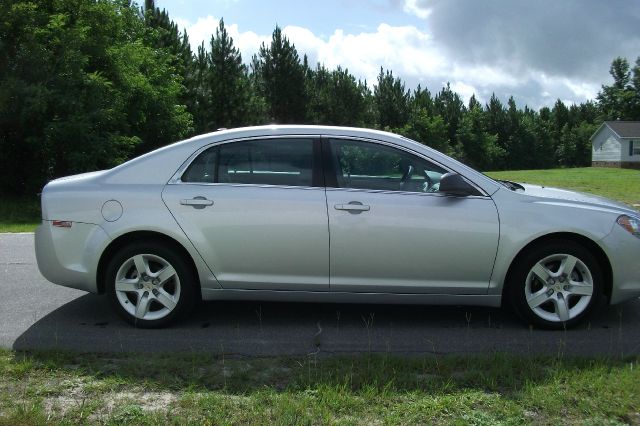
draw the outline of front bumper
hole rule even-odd
[[[610,303],[615,304],[620,303],[635,298],[640,297],[640,239],[633,236],[619,226],[615,225],[613,230],[608,236],[601,240],[601,244],[606,247],[611,265],[613,274],[613,279]]]
[[[110,242],[110,238],[100,226],[93,224],[74,222],[70,228],[53,227],[52,221],[43,220],[41,225],[35,231],[35,250],[38,267],[41,273],[47,280],[60,285],[94,293],[98,292],[96,277],[99,255],[104,247]]]

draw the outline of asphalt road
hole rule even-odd
[[[601,306],[587,325],[567,331],[532,330],[518,321],[510,314],[499,309],[459,307],[235,302],[204,302],[192,316],[171,328],[159,330],[141,330],[133,328],[112,313],[105,298],[51,284],[40,275],[35,260],[32,234],[0,234],[0,347],[20,350],[43,349],[61,349],[88,352],[209,352],[243,356],[298,355],[316,354],[320,355],[375,352],[404,354],[485,353],[493,351],[558,355],[602,355],[618,357],[640,353],[640,299],[615,307]]]

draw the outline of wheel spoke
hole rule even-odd
[[[571,281],[570,286],[569,292],[573,295],[582,296],[592,296],[593,292],[593,286],[590,284]]]
[[[531,296],[527,298],[527,302],[531,308],[535,308],[539,306],[550,299],[545,288],[544,288],[533,294]]]
[[[132,292],[136,292],[138,289],[137,285],[138,281],[137,279],[122,279],[124,280],[117,281],[115,285],[115,291]]]
[[[144,292],[138,299],[137,305],[136,307],[135,314],[136,318],[141,319],[145,318],[144,317],[147,313],[149,308],[150,302],[151,301],[148,292]]]
[[[549,278],[550,278],[551,274],[542,264],[538,263],[532,268],[531,272],[532,272],[541,280],[545,283],[546,283]]]
[[[173,296],[169,294],[165,291],[163,290],[161,288],[156,296],[157,301],[164,306],[170,310],[174,309],[176,305],[176,301],[175,301]]]
[[[137,255],[133,258],[135,266],[138,273],[138,277],[142,276],[142,274],[149,274],[149,270],[147,261],[146,260],[143,255]]]
[[[566,298],[562,294],[558,294],[558,297],[553,299],[556,309],[556,313],[561,321],[565,322],[570,319],[569,308]]]
[[[176,271],[175,270],[172,266],[168,265],[163,270],[158,273],[157,277],[159,280],[159,286],[161,286],[165,283],[170,279],[176,275]]]
[[[558,272],[563,275],[563,272],[566,276],[570,277],[572,272],[574,269],[578,260],[575,256],[567,255],[565,259],[562,262]]]

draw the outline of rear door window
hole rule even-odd
[[[281,139],[267,139],[233,142],[212,147],[200,154],[191,164],[182,176],[182,182],[246,184],[292,186],[312,186],[313,164],[313,140],[302,138],[285,138]]]

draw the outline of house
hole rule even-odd
[[[605,121],[590,138],[592,145],[592,166],[603,167],[616,167],[640,169],[640,121]]]

